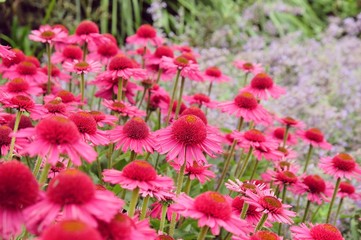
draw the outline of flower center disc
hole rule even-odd
[[[265,142],[266,140],[266,139],[262,132],[258,130],[254,129],[251,129],[244,133],[244,137],[248,140],[254,142]]]
[[[54,38],[55,37],[55,33],[52,31],[49,30],[45,31],[41,33],[41,37],[46,40],[50,40]]]
[[[243,64],[243,68],[246,70],[253,70],[254,68],[253,64],[248,62]]]
[[[108,58],[115,56],[118,52],[118,48],[117,47],[114,43],[110,42],[108,43],[104,43],[98,46],[97,52],[101,55]]]
[[[341,153],[337,155],[332,159],[332,161],[334,167],[342,171],[350,172],[354,170],[356,166],[356,163],[354,159],[349,155],[345,153]]]
[[[173,60],[174,64],[181,68],[185,68],[184,67],[188,66],[189,62],[189,61],[186,57],[182,56],[180,56],[178,57]]]
[[[347,182],[341,182],[339,187],[340,191],[340,192],[349,194],[350,195],[354,193],[355,191],[355,187],[351,184]]]
[[[134,66],[133,62],[128,57],[120,55],[113,57],[110,62],[108,68],[110,71],[125,70],[123,69],[133,68]]]
[[[210,101],[209,97],[207,95],[200,93],[198,94],[194,94],[193,97],[196,101],[200,101],[201,103],[206,102],[204,103],[209,103]]]
[[[58,97],[54,99],[45,104],[44,106],[48,111],[50,113],[65,113],[66,111],[66,107],[64,103],[63,104],[61,98],[58,98]]]
[[[311,229],[310,232],[311,235],[314,240],[342,240],[343,238],[340,232],[337,228],[330,224],[319,224]]]
[[[22,95],[19,95],[12,97],[10,101],[11,103],[11,104],[15,105],[19,108],[25,109],[27,110],[32,108],[33,106],[34,108],[34,103],[29,97]]]
[[[192,166],[186,167],[187,172],[189,172],[191,174],[202,174],[204,172],[205,168],[202,166],[198,165],[196,161],[194,161]]]
[[[37,71],[35,64],[29,61],[23,61],[19,63],[16,68],[16,71],[22,75],[35,75]]]
[[[9,127],[5,125],[1,125],[3,126],[0,126],[0,149],[2,146],[6,146],[10,145],[11,141],[11,137],[9,135],[12,131],[13,130]],[[3,153],[1,154],[6,154],[4,153]]]
[[[262,73],[258,73],[251,81],[251,87],[254,88],[261,90],[269,89],[272,88],[273,84],[273,82],[272,78],[267,75],[268,74]]]
[[[147,24],[140,26],[137,31],[136,34],[138,36],[142,38],[152,38],[156,37],[156,30],[150,25]]]
[[[124,167],[122,171],[122,174],[127,177],[134,180],[141,181],[151,181],[155,180],[157,176],[155,170],[152,165],[145,161],[141,160],[135,160]]]
[[[80,47],[72,45],[68,45],[70,46],[65,47],[62,54],[65,58],[75,60],[80,60],[82,57],[82,51]]]
[[[97,126],[96,122],[94,118],[90,113],[84,112],[79,112],[70,116],[69,119],[74,122],[78,129],[80,133],[85,133],[90,135],[94,135],[95,134],[97,130]]]
[[[64,220],[54,225],[53,225],[44,231],[41,237],[42,240],[49,240],[72,239],[81,239],[94,240],[98,240],[102,239],[102,238],[98,232],[93,228],[89,226],[83,222],[78,220]]]
[[[312,128],[308,130],[305,133],[305,137],[315,142],[320,143],[324,140],[324,137],[322,133],[319,129],[315,128]]]
[[[86,62],[85,61],[81,61],[77,63],[74,65],[74,68],[78,71],[84,71],[88,69],[90,65]]]
[[[86,20],[84,21],[82,21],[78,26],[75,31],[75,34],[79,36],[84,35],[86,35],[94,33],[99,33],[99,29],[97,25],[94,22]]]
[[[57,93],[57,97],[60,97],[63,103],[67,103],[75,101],[75,99],[74,95],[70,92],[65,90],[62,90]]]
[[[141,140],[147,138],[149,135],[149,130],[147,125],[144,120],[138,117],[135,117],[129,121],[124,125],[123,130],[124,134],[130,138],[138,140]]]
[[[217,67],[209,67],[211,68],[207,68],[205,72],[205,74],[212,77],[216,77],[217,78],[221,76],[222,74],[219,68]]]
[[[203,193],[195,198],[194,207],[199,211],[211,217],[212,217],[224,220],[228,220],[231,216],[232,209],[230,204],[228,202],[224,196],[216,192],[209,191],[204,193]]]
[[[310,175],[306,177],[305,177],[303,181],[304,185],[305,183],[309,189],[310,192],[313,193],[321,193],[325,191],[326,187],[325,181],[319,176],[317,175]]]
[[[185,145],[195,145],[200,144],[205,140],[207,136],[207,132],[206,127],[202,120],[196,116],[194,115],[186,115],[181,117],[173,123],[172,127],[171,132],[174,138],[179,142]]]
[[[289,171],[281,171],[283,172],[278,172],[276,176],[276,177],[278,180],[284,182],[282,183],[293,184],[297,182],[297,176],[293,173]]]
[[[7,88],[9,92],[13,93],[17,93],[24,92],[29,89],[29,84],[28,82],[21,78],[15,78],[8,83]]]
[[[294,119],[290,117],[286,117],[282,119],[283,122],[288,125],[296,125],[298,122]]]
[[[172,49],[166,46],[161,46],[157,48],[154,53],[154,56],[158,58],[162,58],[164,56],[168,57],[173,58],[174,56]]]
[[[248,92],[243,92],[236,96],[236,97],[234,100],[235,104],[240,108],[243,108],[249,110],[254,110],[256,107],[257,109],[258,104],[257,100],[254,96],[254,95]]]
[[[265,196],[261,198],[260,199],[260,203],[262,206],[263,207],[271,212],[276,212],[276,213],[282,209],[282,204],[276,197],[270,196]]]

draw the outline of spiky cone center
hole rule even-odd
[[[66,90],[62,90],[58,92],[56,96],[61,98],[61,99],[63,103],[67,103],[75,101],[75,96],[70,92]]]
[[[193,97],[196,101],[199,101],[203,103],[209,103],[210,101],[210,99],[207,95],[200,93],[196,94],[194,94]]]
[[[102,121],[105,120],[106,117],[105,114],[99,111],[90,111],[89,113],[91,114],[97,123]]]
[[[135,160],[125,166],[122,171],[123,176],[134,180],[147,182],[149,181],[153,181],[156,179],[157,175],[156,171],[153,166],[149,163],[145,161],[141,160]]]
[[[339,230],[334,226],[330,224],[320,224],[315,226],[310,230],[310,234],[314,240],[331,240],[329,239],[336,240],[342,240],[343,238]]]
[[[25,56],[23,52],[21,50],[17,49],[13,49],[11,50],[15,55],[15,56],[11,58],[3,58],[2,60],[2,64],[6,67],[8,68],[25,60]]]
[[[26,115],[21,115],[20,122],[19,120],[18,130],[21,129],[33,127],[30,117],[24,116]],[[16,118],[15,116],[14,118],[13,118],[8,122],[7,126],[8,126],[12,129],[14,129]]]
[[[251,87],[254,88],[261,90],[269,89],[272,88],[273,84],[274,84],[272,78],[266,74],[264,73],[260,73],[256,75],[255,75],[253,79],[251,81]]]
[[[173,63],[179,67],[179,68],[183,68],[187,66],[188,66],[189,62],[189,61],[186,57],[182,56],[180,56],[176,58],[173,61]]]
[[[230,219],[232,211],[231,205],[230,205],[225,197],[219,193],[210,191],[206,191],[208,192],[203,193],[195,198],[194,205],[195,208],[199,211],[205,214],[210,217],[212,217],[223,220],[227,220]]]
[[[33,62],[27,61],[21,61],[16,67],[16,71],[22,75],[35,75],[37,71],[37,67],[36,66]]]
[[[65,47],[62,53],[63,57],[67,58],[68,59],[77,60],[81,60],[82,58],[83,53],[80,47],[74,45],[70,45]]]
[[[9,82],[7,86],[7,90],[12,93],[17,93],[24,92],[28,90],[30,86],[29,83],[22,78],[15,78]]]
[[[303,179],[303,183],[308,187],[308,191],[312,193],[319,194],[325,192],[326,188],[326,184],[325,182],[320,176],[316,175],[309,175]]]
[[[248,140],[248,141],[257,142],[265,142],[266,140],[265,136],[264,135],[261,131],[254,129],[253,129],[246,131],[244,134],[244,138]]]
[[[77,27],[75,31],[75,34],[79,36],[83,35],[87,35],[95,33],[99,33],[99,29],[97,25],[94,22],[86,20],[84,21],[82,21]]]
[[[58,97],[54,99],[45,104],[44,106],[48,111],[50,113],[64,113],[66,111],[66,107],[64,103],[62,102],[61,98]]]
[[[239,210],[237,211],[242,212],[244,205],[244,199],[241,198],[243,197],[238,196],[236,197],[232,200],[232,206],[233,208]],[[256,211],[257,207],[253,205],[250,204],[248,207],[247,211],[247,215],[254,215],[252,214],[256,213]]]
[[[154,56],[158,58],[162,58],[164,56],[172,58],[174,57],[174,54],[171,48],[166,46],[161,46],[157,48],[154,53]]]
[[[258,104],[257,100],[253,94],[248,92],[243,92],[239,94],[238,94],[234,100],[235,105],[241,108],[249,110],[253,110],[257,108]]]
[[[354,191],[356,191],[354,186],[351,183],[347,182],[341,182],[339,188],[339,192],[344,193],[351,195],[352,194],[356,192]]]
[[[11,137],[9,136],[12,131],[12,130],[9,126],[5,125],[1,125],[3,126],[0,126],[0,147],[5,146],[6,146],[10,145],[11,141]],[[2,154],[4,154],[3,152]]]
[[[106,42],[108,43],[102,43],[102,44],[98,46],[97,51],[98,54],[100,55],[108,58],[113,57],[118,53],[118,49],[116,45],[115,44],[111,42]]]
[[[149,129],[147,125],[143,119],[138,117],[134,117],[126,123],[123,127],[123,133],[128,137],[132,139],[140,140],[145,139],[149,136]]]
[[[145,25],[141,25],[138,29],[136,33],[137,35],[138,36],[142,38],[152,38],[156,37],[156,31],[152,26],[148,24],[143,24]]]
[[[29,109],[33,108],[35,104],[34,103],[32,99],[26,96],[22,95],[16,95],[10,99],[10,103],[18,108],[29,110]]]
[[[291,166],[291,163],[286,161],[281,161],[280,160],[279,165],[282,170],[282,171],[289,170]],[[281,150],[280,152],[282,152]]]
[[[277,213],[281,211],[283,206],[280,200],[277,198],[273,196],[264,196],[259,199],[259,203],[262,207],[270,212],[275,213]]]
[[[50,30],[47,30],[45,31],[40,34],[41,38],[45,39],[46,40],[51,40],[55,37],[55,33],[54,32]]]
[[[280,239],[278,235],[272,232],[268,231],[264,230],[266,231],[260,231],[256,232],[253,236],[251,236],[249,240],[278,240]]]
[[[179,119],[174,122],[171,128],[171,132],[174,139],[180,143],[187,145],[193,146],[194,145],[200,144],[205,140],[207,136],[207,132],[206,127],[202,120],[196,116],[194,115],[186,115],[179,118]]]
[[[281,140],[285,139],[284,138],[285,132],[286,132],[285,128],[281,128],[283,127],[279,128],[276,128],[273,132],[273,136],[278,139]],[[287,140],[291,139],[290,138],[290,135],[288,133]]]
[[[206,126],[208,122],[207,119],[207,118],[204,112],[200,109],[197,107],[193,106],[189,108],[188,108],[183,111],[182,112],[180,116],[190,115],[194,115],[201,119]]]
[[[242,65],[242,67],[246,70],[253,70],[254,69],[254,65],[251,63],[247,62]]]
[[[133,220],[127,215],[122,213],[117,213],[114,217],[109,223],[101,222],[100,223],[98,227],[99,230],[104,238],[105,239],[130,239],[130,237],[133,231],[136,231],[136,226]]]
[[[356,167],[356,163],[355,161],[349,154],[345,153],[339,153],[332,159],[332,163],[334,167],[342,171],[348,172],[352,172]]]
[[[195,160],[191,166],[186,166],[186,171],[190,174],[201,174],[205,171],[205,167],[200,165],[199,165]]]
[[[298,124],[298,121],[291,117],[286,117],[281,119],[286,125],[293,126]]]
[[[70,120],[74,122],[78,129],[80,133],[85,133],[90,135],[94,135],[96,133],[97,129],[97,124],[94,118],[90,113],[84,112],[77,112],[79,113],[72,114],[69,118]]]
[[[214,66],[215,67],[210,67],[206,69],[205,74],[209,76],[218,78],[221,77],[222,73],[219,68]]]
[[[79,62],[74,65],[74,69],[77,71],[86,71],[88,70],[90,66],[89,63],[88,63],[85,61],[81,61]]]
[[[285,184],[293,184],[297,182],[298,181],[297,177],[293,172],[289,171],[280,171],[282,172],[278,172],[276,176],[276,179],[284,183]]]
[[[305,133],[305,137],[310,140],[315,142],[319,143],[323,142],[324,138],[324,136],[320,129],[314,128],[310,128],[312,129],[308,129]]]
[[[110,71],[114,71],[127,69],[130,68],[134,68],[134,64],[133,64],[132,60],[125,56],[121,55],[116,55],[118,56],[113,57],[110,62],[108,68]]]

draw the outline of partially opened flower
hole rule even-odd
[[[136,34],[135,34],[131,36],[127,37],[126,42],[130,44],[135,44],[145,46],[149,43],[150,44],[154,46],[158,46],[162,44],[164,40],[161,37],[157,36],[157,32],[156,31],[152,26],[148,24],[143,24],[145,25],[141,25],[137,30]]]
[[[314,147],[318,147],[326,150],[330,150],[332,147],[332,145],[326,141],[323,134],[320,129],[316,128],[311,128],[305,131],[299,130],[297,133],[299,137],[303,139],[306,143],[310,144]]]
[[[336,178],[345,178],[350,180],[354,178],[360,178],[361,173],[361,169],[353,157],[346,153],[340,153],[338,154],[332,158],[333,157],[327,157],[321,158],[319,165],[319,166],[325,173],[330,175]]]
[[[5,239],[14,239],[22,232],[23,224],[25,223],[24,214],[24,210],[36,203],[39,196],[39,187],[37,182],[31,171],[23,164],[14,160],[0,164],[0,238]]]
[[[135,106],[133,106],[126,102],[122,101],[112,101],[103,99],[103,105],[107,107],[117,113],[122,116],[135,117],[139,117],[144,116],[146,115],[144,111],[140,110]]]
[[[45,83],[47,80],[47,76],[41,70],[41,69],[36,66],[33,62],[29,61],[22,61],[16,65],[11,67],[9,70],[4,73],[3,74],[3,78],[7,78],[11,80],[17,78],[21,78],[31,83],[39,83],[37,84]]]
[[[234,64],[237,68],[245,72],[246,73],[253,73],[255,75],[259,73],[264,71],[261,65],[262,64],[255,64],[248,62],[240,60],[236,61],[235,60]]]
[[[91,240],[103,240],[103,239],[99,232],[94,228],[82,221],[78,220],[65,220],[57,223],[51,226],[44,230],[38,240],[80,240],[84,239]]]
[[[64,70],[68,71],[69,72],[73,72],[80,75],[81,74],[95,73],[99,73],[100,72],[102,68],[101,64],[97,61],[91,60],[83,61],[75,60],[72,62],[65,62],[63,65]]]
[[[218,135],[217,135],[207,127],[201,119],[194,115],[185,115],[176,120],[167,128],[159,130],[155,133],[157,140],[155,149],[161,154],[167,154],[167,161],[173,161],[179,165],[183,165],[185,162],[189,167],[194,161],[203,166],[207,161],[203,153],[215,158],[215,154],[223,151],[221,147],[221,140]]]
[[[264,190],[255,192],[247,190],[247,196],[243,199],[251,205],[257,206],[255,210],[268,215],[268,219],[272,222],[276,222],[288,224],[292,224],[293,222],[292,218],[296,216],[295,212],[287,210],[293,206],[284,204],[281,199],[277,198],[271,190]]]
[[[144,150],[149,153],[153,153],[155,143],[155,139],[148,126],[142,118],[135,117],[130,120],[123,126],[118,126],[112,130],[109,131],[109,136],[111,141],[116,143],[116,149],[122,148],[122,152],[126,152],[127,150],[131,150],[138,154],[142,154]]]
[[[238,117],[243,117],[246,122],[254,121],[257,124],[261,124],[266,126],[270,124],[272,118],[269,112],[260,104],[252,93],[244,91],[237,95],[234,100],[218,104],[218,106],[222,111]]]
[[[209,81],[212,82],[219,82],[217,83],[224,82],[228,82],[231,80],[229,76],[224,75],[221,70],[217,67],[213,66],[206,69],[204,73],[204,79]]]
[[[15,57],[15,53],[9,50],[12,49],[8,46],[5,46],[0,44],[0,58],[6,59],[10,59],[14,57]]]
[[[287,116],[287,117],[280,118],[276,118],[276,120],[277,120],[281,123],[285,125],[287,126],[285,127],[293,127],[297,129],[301,129],[304,128],[305,124],[302,122],[291,117]]]
[[[197,105],[198,107],[202,107],[202,105],[203,105],[209,108],[216,108],[218,104],[216,101],[212,101],[207,95],[200,93],[198,93],[191,96],[184,96],[183,98],[191,105]]]
[[[47,159],[50,164],[55,165],[59,159],[61,154],[67,154],[74,165],[79,166],[81,163],[80,157],[90,163],[96,159],[97,154],[94,149],[83,141],[76,125],[70,120],[64,117],[58,116],[54,116],[41,120],[35,128],[28,128],[19,130],[16,134],[17,137],[22,138],[34,138],[33,141],[26,145],[22,151],[28,153],[32,156],[39,155]]]
[[[297,194],[302,194],[306,193],[307,195],[307,199],[312,202],[319,203],[317,204],[322,204],[322,202],[327,202],[329,201],[329,197],[331,197],[333,190],[332,186],[324,181],[320,176],[316,175],[309,175],[307,176],[303,176],[297,184],[294,184],[290,190],[291,191]]]
[[[259,182],[255,180],[251,181],[246,181],[242,182],[241,180],[237,179],[234,181],[230,179],[224,185],[231,191],[237,192],[243,195],[247,195],[249,191],[256,193],[259,191],[263,191],[263,190],[267,189],[267,188],[266,184],[262,183]]]
[[[356,200],[357,200],[361,199],[361,195],[355,191],[357,190],[355,188],[350,182],[348,182],[345,181],[340,183],[338,193],[337,191],[337,196],[339,196],[341,198],[350,198]]]
[[[244,91],[247,91],[253,94],[259,99],[263,100],[267,100],[270,96],[274,98],[278,98],[286,93],[285,89],[278,86],[274,83],[272,78],[266,74],[264,73],[257,73],[259,74],[255,75],[251,81],[249,86],[244,88]]]
[[[242,234],[246,234],[251,231],[250,227],[245,220],[240,219],[239,216],[235,215],[232,211],[231,204],[227,198],[219,193],[210,191],[208,191],[199,195],[194,199],[184,194],[182,194],[176,199],[174,204],[171,207],[175,212],[187,218],[188,217],[198,220],[198,226],[201,227],[208,226],[211,230],[212,234],[218,235],[221,227],[230,232],[237,235]]]
[[[29,36],[30,40],[43,43],[47,43],[51,45],[58,42],[64,42],[67,36],[68,36],[66,32],[64,32],[62,28],[56,27],[52,27],[48,25],[42,25],[44,26],[40,26],[39,30],[32,30]]]
[[[84,173],[74,169],[67,169],[59,174],[50,181],[45,195],[40,201],[26,210],[26,226],[33,232],[40,232],[52,223],[55,219],[59,218],[63,220],[80,220],[93,227],[96,227],[98,219],[109,223],[122,207],[124,203],[121,199],[117,198],[112,192],[105,190],[97,190],[90,177]]]
[[[334,226],[330,224],[321,224],[313,225],[315,224],[310,224],[309,228],[306,224],[302,223],[298,226],[292,226],[291,228],[292,238],[295,240],[331,240],[329,239],[336,240],[344,240],[340,231]]]
[[[198,179],[198,181],[202,184],[203,184],[207,181],[214,178],[215,177],[215,173],[212,171],[207,169],[209,169],[212,165],[210,164],[200,165],[199,166],[195,160],[192,166],[186,166],[185,173],[187,175],[189,175],[189,177],[191,180]]]

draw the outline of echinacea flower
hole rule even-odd
[[[103,101],[103,105],[107,107],[117,113],[122,116],[135,117],[139,117],[144,116],[146,115],[144,111],[140,110],[135,106],[130,105],[130,104],[123,101],[109,101],[104,99]]]
[[[3,58],[1,63],[0,66],[0,73],[4,74],[5,73],[11,69],[11,67],[16,65],[21,62],[25,60],[25,55],[21,50],[17,49],[12,49],[10,50],[13,54],[14,53],[13,57],[9,58]]]
[[[323,134],[320,129],[316,128],[311,128],[309,129],[304,131],[300,130],[297,133],[299,137],[307,143],[312,145],[314,147],[318,147],[326,150],[330,150],[332,147],[332,145],[326,141]]]
[[[231,204],[227,198],[219,193],[210,191],[208,191],[199,195],[194,199],[184,194],[179,195],[174,204],[171,205],[171,208],[177,213],[187,218],[188,217],[198,220],[198,226],[201,227],[208,226],[211,230],[212,234],[218,235],[221,227],[230,232],[237,235],[242,234],[247,234],[250,230],[249,226],[246,221],[241,219],[236,215],[232,211]]]
[[[103,239],[99,232],[94,228],[82,221],[78,220],[63,220],[51,226],[44,230],[38,240],[71,240],[69,239],[76,240],[84,239],[91,240],[103,240]]]
[[[359,200],[361,197],[361,195],[357,193],[355,188],[350,182],[342,181],[344,182],[340,182],[339,188],[337,194],[340,198],[350,198],[355,200]]]
[[[248,205],[248,208],[245,216],[245,220],[249,223],[255,226],[260,220],[262,216],[262,213],[258,211],[256,211],[257,209],[257,207],[253,205]],[[238,216],[242,215],[241,214],[245,203],[243,197],[241,196],[236,196],[232,201],[232,211]],[[267,221],[265,222],[265,226],[272,226],[269,221]]]
[[[17,65],[13,66],[7,71],[3,73],[3,78],[7,78],[11,80],[17,78],[21,78],[31,83],[39,83],[37,84],[45,83],[47,80],[47,76],[41,70],[41,69],[36,66],[33,62],[24,60],[18,63]]]
[[[202,184],[203,184],[216,176],[214,172],[210,170],[208,170],[211,166],[212,168],[212,164],[199,165],[196,160],[195,162],[194,160],[193,165],[188,165],[186,166],[184,174],[190,178],[190,180],[194,180],[196,179]],[[181,166],[174,163],[170,163],[170,165],[174,167],[178,173],[180,170]]]
[[[266,74],[264,73],[259,73],[253,77],[251,81],[249,86],[245,87],[243,90],[251,93],[259,99],[263,100],[267,100],[270,96],[274,98],[278,98],[286,93],[285,89],[278,86],[274,83],[272,78]]]
[[[325,157],[320,159],[319,167],[327,174],[328,174],[336,178],[345,178],[350,180],[354,178],[360,178],[361,173],[361,169],[355,160],[349,154],[345,153],[340,153],[338,154],[332,158],[333,157]]]
[[[121,185],[121,187],[129,190],[133,190],[137,188],[146,191],[149,189],[160,187],[167,189],[173,188],[173,181],[171,178],[158,175],[156,171],[151,164],[145,161],[141,160],[134,160],[125,166],[122,171],[111,169],[104,170],[103,175],[103,179],[105,182],[109,182],[113,184],[117,184]]]
[[[166,46],[160,46],[156,48],[153,54],[148,55],[145,57],[147,66],[152,65],[150,66],[155,65],[159,68],[159,64],[161,63],[163,55],[164,56],[172,58],[174,57],[174,55],[173,51],[170,47]]]
[[[199,82],[203,82],[205,80],[204,79],[201,72],[200,72],[198,64],[193,60],[191,60],[186,56],[184,54],[175,58],[174,59],[169,57],[163,56],[160,64],[160,68],[164,69],[166,73],[172,74],[175,75],[179,70],[180,72],[180,76],[195,81]]]
[[[0,238],[5,239],[13,239],[21,233],[24,222],[25,224],[24,214],[24,210],[36,203],[39,196],[39,187],[37,182],[30,170],[20,162],[14,160],[0,164]]]
[[[263,213],[268,215],[268,219],[272,222],[276,222],[288,224],[292,224],[293,222],[292,217],[296,216],[295,212],[287,210],[293,206],[284,204],[281,199],[277,198],[271,190],[263,190],[261,191],[257,190],[255,194],[253,191],[248,190],[246,195],[244,201],[251,205],[256,206],[256,211]]]
[[[144,149],[148,153],[153,153],[155,143],[155,139],[148,126],[143,119],[138,117],[134,117],[122,126],[118,126],[115,128],[109,131],[109,136],[110,140],[116,144],[115,146],[118,150],[120,147],[124,153],[129,149],[133,151],[138,154],[142,154]]]
[[[48,25],[42,25],[44,26],[40,26],[39,30],[32,30],[29,36],[30,40],[43,43],[47,43],[51,45],[58,42],[64,42],[66,37],[67,37],[67,33],[62,30],[64,29],[57,27],[52,27]]]
[[[167,161],[173,161],[179,165],[187,164],[185,165],[193,165],[194,161],[203,166],[207,161],[203,153],[215,158],[215,153],[221,153],[222,151],[220,138],[209,129],[200,118],[194,115],[185,115],[176,120],[167,128],[159,130],[155,133],[157,141],[155,148],[160,154],[167,154]]]
[[[139,27],[134,35],[127,37],[126,42],[130,44],[136,44],[140,45],[145,46],[149,43],[154,46],[158,46],[162,44],[164,40],[160,37],[157,36],[157,32],[156,31],[152,26],[148,24],[144,24]]]
[[[215,82],[219,83],[224,82],[228,82],[232,79],[228,76],[224,75],[220,69],[218,67],[214,66],[206,69],[204,73],[204,79],[209,81],[211,82]]]
[[[12,96],[20,94],[21,95],[31,95],[36,96],[40,95],[43,91],[42,89],[35,84],[28,81],[22,78],[14,78],[6,83],[6,84],[0,87],[5,93]]]
[[[34,116],[34,119],[41,119],[53,116],[67,116],[71,113],[70,112],[75,110],[75,107],[71,106],[73,105],[68,105],[62,102],[61,98],[57,97],[52,100],[48,101],[44,104],[44,108],[45,112],[43,114]]]
[[[301,121],[295,119],[291,117],[287,116],[287,117],[280,118],[276,118],[276,120],[277,120],[282,124],[286,125],[286,127],[293,127],[297,129],[301,129],[304,128],[305,124]]]
[[[0,99],[0,100],[3,104],[4,107],[12,108],[22,112],[26,112],[30,113],[30,116],[43,114],[44,110],[41,104],[36,104],[29,96],[23,95],[16,95],[8,98],[2,99]]]
[[[118,118],[112,115],[106,114],[100,111],[90,111],[89,113],[92,115],[96,122],[100,127],[102,127],[106,124],[110,125],[114,125]]]
[[[246,73],[253,73],[255,75],[261,72],[263,72],[263,69],[261,65],[259,64],[255,64],[248,62],[240,60],[236,61],[235,60],[234,64],[237,68],[245,72]]]
[[[65,62],[63,65],[64,70],[68,71],[69,72],[73,72],[80,75],[81,74],[95,73],[99,73],[101,71],[102,67],[100,63],[96,61],[92,60],[83,61],[75,60],[72,62]]]
[[[222,103],[218,104],[218,106],[222,112],[226,112],[230,114],[230,115],[234,115],[238,117],[243,117],[246,122],[254,121],[257,124],[265,125],[266,126],[270,124],[272,118],[269,112],[261,106],[253,94],[245,91],[238,94],[233,101],[229,101]]]
[[[318,204],[321,204],[324,200],[324,202],[328,202],[329,201],[329,197],[331,197],[333,190],[331,185],[327,183],[318,175],[307,175],[309,176],[305,176],[301,177],[300,181],[299,181],[290,188],[290,191],[300,195],[306,193],[307,195],[307,199],[312,202],[314,202]]]
[[[275,149],[278,147],[278,143],[268,136],[263,134],[262,132],[256,129],[252,129],[245,132],[240,132],[234,131],[232,135],[234,139],[238,142],[239,147],[244,148],[242,149],[249,150],[250,148],[267,149]]]
[[[266,184],[262,183],[259,182],[255,180],[251,181],[245,181],[243,182],[238,179],[234,179],[236,180],[234,181],[230,179],[224,185],[231,191],[237,192],[243,195],[245,195],[250,191],[256,192],[265,190],[267,188]]]
[[[278,128],[271,129],[269,130],[270,134],[274,140],[280,144],[282,146],[286,132],[286,128],[282,127],[276,127]],[[286,143],[287,146],[292,146],[297,144],[297,140],[294,135],[289,132],[287,132],[287,136]]]
[[[102,220],[109,223],[122,207],[124,203],[121,199],[117,198],[113,193],[107,190],[97,190],[90,177],[81,171],[73,169],[67,169],[59,174],[50,181],[46,192],[41,200],[27,209],[25,214],[26,220],[26,224],[30,231],[35,233],[40,232],[45,228],[50,225],[53,221],[59,217],[63,220],[80,220],[93,227],[97,227],[97,219]]]
[[[207,95],[200,93],[198,93],[191,96],[183,96],[184,99],[191,105],[196,105],[200,108],[203,105],[209,108],[216,108],[218,104],[216,101],[212,101]]]
[[[10,59],[14,57],[15,57],[15,53],[11,51],[9,46],[5,46],[0,44],[0,58],[6,59]]]
[[[74,165],[78,166],[82,164],[80,160],[81,157],[88,162],[93,162],[96,158],[97,154],[94,149],[83,141],[76,125],[70,120],[61,116],[53,116],[42,120],[41,120],[35,128],[28,128],[19,130],[15,135],[19,138],[34,138],[34,140],[25,146],[22,151],[28,153],[32,156],[39,155],[46,158],[50,164],[55,165],[59,159],[61,154],[67,154]]]
[[[5,125],[0,125],[0,156],[4,156],[8,153],[11,141],[11,137],[10,134],[12,133],[12,129],[9,126]]]
[[[53,54],[51,58],[51,62],[54,64],[66,62],[72,62],[75,60],[81,61],[83,57],[83,53],[81,48],[79,46],[73,45],[67,45],[62,51],[58,51]]]
[[[71,76],[62,72],[61,70],[54,65],[52,64],[50,68],[50,75],[52,80],[55,80],[56,83],[61,83],[63,81],[68,83],[71,78]],[[44,66],[41,70],[42,70],[44,74],[48,74],[48,66]]]
[[[81,45],[85,43],[89,45],[94,44],[98,44],[108,40],[103,36],[99,33],[99,29],[97,25],[93,22],[88,20],[84,20],[78,25],[73,36],[70,36],[69,41],[75,43],[77,43]]]
[[[344,240],[344,239],[340,231],[334,226],[330,224],[321,224],[313,225],[315,224],[310,224],[309,228],[306,224],[302,223],[298,226],[292,226],[291,228],[292,238],[295,240],[330,240],[328,239],[337,240]]]
[[[108,42],[100,43],[93,52],[92,52],[88,55],[88,59],[91,60],[98,61],[105,65],[106,65],[109,63],[110,59],[117,55],[117,54],[121,53],[117,45],[110,41]]]
[[[258,231],[247,239],[248,240],[283,240],[283,237],[280,236],[275,233],[265,230],[261,230],[263,231]],[[238,240],[236,239],[231,239],[234,240]]]

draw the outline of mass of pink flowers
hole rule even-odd
[[[97,25],[90,21],[84,21],[69,31],[63,26],[43,26],[31,32],[29,39],[45,49],[45,54],[37,59],[9,46],[0,45],[0,239],[89,240],[187,239],[280,240],[345,240],[337,224],[344,208],[343,201],[360,201],[361,195],[356,186],[360,183],[361,169],[354,157],[345,152],[335,154],[331,152],[332,146],[322,131],[323,125],[307,126],[291,116],[278,116],[268,109],[266,102],[274,98],[282,98],[288,89],[277,85],[261,63],[252,63],[244,59],[234,59],[234,67],[241,79],[232,79],[216,66],[201,67],[198,53],[189,46],[176,45],[159,35],[151,25],[143,25],[121,45],[111,34],[101,34]],[[224,88],[231,81],[236,87],[234,96],[217,96],[210,91],[222,82]],[[213,125],[214,120],[207,116],[223,116],[234,121],[234,126]],[[194,92],[193,85],[205,86],[205,92]]]

